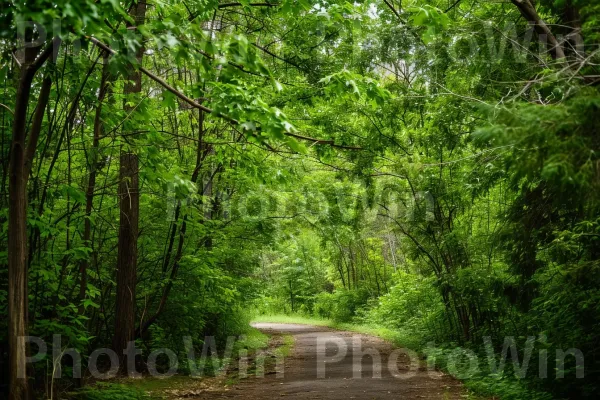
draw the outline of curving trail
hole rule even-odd
[[[267,333],[291,335],[295,338],[295,345],[290,355],[285,358],[283,370],[283,374],[268,373],[262,378],[252,377],[244,380],[225,391],[208,393],[200,398],[274,399],[279,398],[316,400],[321,399],[341,400],[358,399],[459,399],[467,397],[460,382],[438,371],[428,371],[422,362],[415,361],[411,364],[410,358],[405,354],[397,351],[389,344],[378,338],[351,332],[336,331],[328,328],[305,325],[266,323],[253,325]],[[365,355],[360,362],[354,357],[367,352],[369,348],[380,354],[381,362],[375,357],[375,364],[370,356]],[[372,377],[379,368],[381,366],[381,377]]]

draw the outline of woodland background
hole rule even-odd
[[[506,337],[514,337],[521,350],[528,336],[536,336],[535,351],[548,350],[548,379],[538,378],[538,356],[533,356],[528,376],[517,380],[509,369],[500,377],[485,372],[469,381],[473,389],[508,399],[593,398],[600,388],[600,212],[598,53],[600,3],[582,0],[437,0],[220,2],[215,0],[123,1],[116,0],[2,1],[0,39],[0,320],[1,381],[4,392],[19,400],[33,393],[49,395],[52,362],[37,362],[25,381],[11,373],[24,367],[26,351],[16,337],[29,333],[51,343],[53,334],[62,334],[62,348],[77,348],[85,355],[102,345],[122,350],[131,339],[146,353],[165,346],[185,355],[182,336],[191,336],[200,348],[205,335],[243,334],[253,313],[294,313],[394,330],[405,345],[423,351],[429,341],[449,351],[459,346],[479,350],[485,337],[491,337],[499,356]],[[565,366],[555,365],[554,350],[576,348],[585,354],[585,377],[577,380],[574,357],[567,357]],[[50,390],[65,394],[83,383],[69,378],[69,361],[62,366],[65,377]],[[564,368],[564,378],[556,379],[555,368]]]

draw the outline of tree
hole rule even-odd
[[[120,160],[119,189],[119,207],[120,211],[119,226],[118,254],[117,259],[115,324],[113,342],[113,350],[121,355],[127,347],[129,342],[135,340],[136,316],[136,296],[138,251],[137,246],[139,231],[139,163],[135,148],[130,147],[121,149]],[[142,72],[138,69],[133,71],[126,77],[127,81],[124,87],[125,100],[124,111],[130,115],[135,112],[135,106],[130,104],[139,97],[132,96],[142,92]],[[130,9],[130,16],[136,24],[128,24],[128,28],[138,31],[144,25],[148,3],[139,1]],[[144,50],[143,43],[138,43],[135,55],[137,65],[142,66]],[[132,136],[124,141],[135,140],[135,130]],[[124,369],[124,363],[120,364]]]
[[[45,78],[39,94],[38,101],[31,123],[28,138],[27,133],[28,108],[32,84],[36,74],[45,62],[50,58],[60,41],[54,40],[41,51],[39,46],[33,46],[29,42],[20,53],[20,71],[17,84],[9,166],[9,236],[8,281],[9,293],[8,297],[9,329],[8,339],[9,343],[10,388],[9,399],[28,399],[30,395],[26,370],[27,345],[25,338],[28,333],[28,274],[27,251],[27,183],[39,137],[45,110],[50,94],[51,81],[49,77]]]

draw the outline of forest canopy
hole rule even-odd
[[[71,377],[73,366],[63,361],[63,379],[48,389],[56,369],[27,359],[34,350],[21,338],[32,335],[52,345],[54,335],[61,335],[58,352],[72,347],[84,355],[84,365],[94,348],[109,347],[124,361],[123,349],[133,340],[145,355],[162,347],[186,354],[185,336],[200,350],[205,336],[214,336],[222,347],[228,335],[243,335],[254,315],[291,314],[393,330],[404,345],[441,361],[457,347],[485,354],[484,344],[492,343],[492,353],[500,357],[509,345],[535,348],[528,373],[483,371],[469,380],[476,393],[508,399],[592,399],[600,389],[600,52],[600,3],[595,0],[370,0],[166,1],[117,0],[1,1],[0,11],[0,323],[0,390],[11,399],[54,398],[86,383]]]

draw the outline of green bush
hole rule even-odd
[[[442,323],[443,311],[443,304],[432,279],[400,271],[394,275],[394,285],[390,289],[389,293],[379,297],[378,301],[371,309],[367,310],[363,318],[363,322],[396,330],[407,330],[424,339],[432,335]]]
[[[338,290],[333,293],[328,293],[324,292],[317,295],[315,300],[314,309],[314,314],[321,318],[330,319],[336,322],[351,322],[357,315],[358,310],[366,305],[369,299],[369,293],[366,289],[348,290]]]
[[[252,303],[253,307],[257,315],[275,315],[284,312],[286,305],[287,299],[283,299],[282,297],[264,295],[257,299]]]

